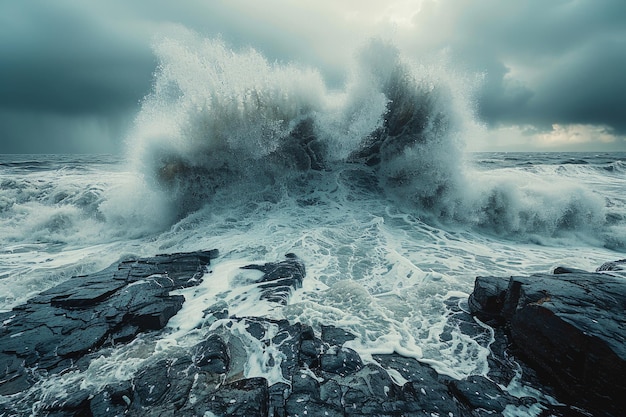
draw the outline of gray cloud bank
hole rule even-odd
[[[121,152],[123,137],[138,109],[141,98],[149,92],[156,63],[150,46],[156,36],[168,32],[176,23],[209,37],[220,36],[234,46],[253,46],[272,60],[293,61],[318,68],[331,85],[340,85],[355,49],[371,36],[387,36],[416,61],[446,49],[460,71],[485,74],[477,99],[478,115],[491,127],[516,125],[535,131],[547,131],[555,124],[598,125],[617,138],[608,145],[598,142],[600,147],[626,150],[626,81],[626,3],[622,0],[527,0],[519,3],[501,0],[378,1],[288,1],[284,0],[178,1],[149,0],[99,2],[95,0],[1,0],[0,5],[0,153],[27,152]]]
[[[515,123],[547,126],[557,123],[574,123],[605,124],[621,134],[626,134],[626,85],[623,81],[626,73],[626,2],[618,0],[553,1],[527,0],[520,2],[507,2],[499,0],[481,0],[476,2],[456,1],[442,1],[433,5],[416,19],[416,26],[420,29],[418,38],[426,41],[421,46],[451,46],[462,60],[472,65],[474,69],[486,71],[486,84],[481,96],[481,113],[486,120],[493,123]]]

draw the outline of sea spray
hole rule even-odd
[[[129,139],[130,152],[135,163],[152,189],[164,189],[179,217],[208,203],[216,188],[244,181],[257,183],[259,187],[274,182],[274,177],[285,170],[309,170],[312,164],[305,148],[311,148],[306,136],[311,134],[311,116],[322,107],[326,92],[321,77],[315,71],[288,65],[271,64],[254,49],[234,53],[220,40],[202,39],[191,33],[185,33],[181,39],[165,39],[154,48],[160,63],[156,75],[154,91],[146,98]],[[298,138],[292,137],[298,131]]]
[[[481,77],[458,74],[443,62],[426,65],[408,61],[392,43],[373,39],[358,52],[343,89],[329,90],[319,72],[293,64],[271,63],[254,49],[234,50],[220,40],[206,39],[185,30],[178,37],[164,39],[154,47],[159,61],[152,93],[146,97],[128,141],[132,164],[138,172],[136,190],[152,193],[149,213],[144,216],[166,225],[179,221],[192,212],[217,204],[217,198],[259,204],[280,199],[282,194],[311,193],[331,172],[362,171],[353,178],[370,178],[370,186],[432,224],[467,225],[483,232],[543,244],[552,239],[588,239],[591,243],[617,247],[623,245],[624,235],[614,224],[617,217],[607,215],[603,197],[567,178],[546,181],[530,173],[509,175],[505,170],[486,174],[468,164],[464,143],[480,135],[484,128],[475,116],[473,94]],[[619,175],[620,164],[610,166]]]
[[[343,91],[329,91],[318,72],[288,64],[270,63],[255,50],[232,51],[222,41],[204,39],[186,32],[181,39],[165,39],[154,48],[160,61],[153,92],[146,98],[128,142],[134,162],[152,188],[169,196],[178,218],[209,203],[217,188],[254,183],[257,188],[288,182],[290,178],[312,170],[336,169],[337,164],[365,162],[369,166],[377,165],[383,187],[393,189],[411,179],[409,196],[422,205],[455,187],[461,177],[462,145],[460,133],[472,125],[474,118],[463,101],[468,94],[458,94],[458,85],[452,86],[433,69],[425,70],[404,60],[396,47],[383,41],[373,40],[360,52]]]

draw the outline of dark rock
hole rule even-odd
[[[127,408],[126,406],[119,404],[114,404],[111,399],[107,391],[102,391],[95,396],[90,402],[90,409],[91,415],[96,416],[122,416],[126,414]]]
[[[269,403],[268,416],[286,416],[285,404],[286,406],[286,398],[288,398],[290,393],[290,385],[283,383],[276,383],[269,387]]]
[[[285,325],[276,335],[271,342],[278,346],[280,351],[283,356],[281,363],[281,370],[286,379],[293,376],[297,369],[302,363],[301,354],[301,350],[300,350],[303,339],[308,336],[309,332],[311,331],[310,327],[297,323],[292,325],[285,321]]]
[[[472,409],[480,408],[489,411],[498,412],[502,412],[508,404],[516,403],[516,399],[502,391],[496,384],[481,376],[471,376],[463,380],[454,380],[449,383],[453,394]]]
[[[390,369],[399,373],[401,377],[408,381],[419,381],[425,384],[425,386],[431,385],[435,385],[439,383],[439,376],[435,370],[429,366],[422,363],[413,358],[404,357],[395,353],[394,354],[384,355],[374,355],[373,358],[385,369]]]
[[[345,415],[341,408],[336,408],[312,399],[305,395],[299,394],[291,395],[286,403],[286,416],[311,417],[344,417]]]
[[[197,345],[194,350],[193,360],[196,366],[197,366],[202,370],[213,373],[222,374],[227,372],[229,368],[230,360],[228,353],[228,348],[221,338],[217,335],[214,334],[209,336],[206,340]]]
[[[131,325],[127,325],[118,330],[111,333],[111,342],[114,344],[126,343],[129,342],[135,338],[138,333],[139,335],[140,329],[138,326]]]
[[[24,390],[30,387],[31,383],[29,379],[27,371],[23,365],[23,360],[16,356],[11,354],[0,353],[0,395],[10,395]]]
[[[602,265],[596,269],[596,272],[611,272],[626,271],[626,259],[623,259],[615,261],[607,262]]]
[[[318,138],[315,132],[314,121],[311,117],[307,117],[296,125],[290,133],[289,138],[287,138],[279,148],[268,156],[271,161],[284,167],[304,171],[311,170],[318,171],[323,170],[325,166],[324,156],[326,152],[327,147],[324,142]]]
[[[475,315],[484,321],[488,321],[501,318],[501,313],[504,303],[509,280],[505,278],[497,277],[476,277],[474,289],[468,299],[468,303],[471,313]]]
[[[253,269],[261,271],[265,274],[257,281],[261,290],[261,298],[270,301],[282,304],[286,304],[292,291],[302,287],[302,282],[306,274],[304,263],[291,253],[286,255],[287,260],[276,263],[267,263],[263,265],[248,265],[241,268],[244,269]]]
[[[469,308],[466,300],[456,297],[449,297],[445,302],[448,318],[440,337],[440,341],[453,343],[453,333],[461,333],[465,336],[469,336],[478,344],[492,353],[487,358],[489,368],[487,376],[494,381],[505,386],[509,385],[514,378],[519,376],[519,371],[524,365],[517,363],[509,353],[509,341],[508,337],[501,327],[486,327],[470,314],[466,312]],[[488,316],[480,315],[484,320],[493,324],[501,323],[503,321],[492,314]],[[527,372],[524,372],[524,382],[526,382]]]
[[[516,277],[510,278],[501,310],[501,318],[506,320],[508,332],[519,354],[547,380],[555,384],[568,401],[599,414],[617,416],[626,408],[626,384],[623,379],[626,369],[626,316],[626,282],[620,277],[597,273],[581,273],[573,271],[565,274],[555,275],[538,274],[528,277]],[[489,315],[496,314],[492,298],[478,295],[474,298],[473,311],[481,315],[483,306]],[[476,288],[485,288],[484,280],[477,280]],[[490,282],[501,282],[494,278]],[[500,286],[496,292],[500,294]]]
[[[251,378],[237,381],[224,386],[211,395],[205,410],[220,416],[245,417],[264,417],[268,416],[269,392],[267,382],[264,378]],[[205,412],[197,414],[202,416]],[[201,407],[196,407],[197,412]]]
[[[145,416],[174,416],[188,404],[193,388],[199,378],[196,368],[188,356],[163,359],[149,365],[139,372],[132,381],[133,393],[127,415]]]
[[[427,416],[435,414],[438,415],[464,415],[461,411],[458,402],[448,390],[445,384],[426,385],[423,381],[410,381],[403,386],[402,393],[405,399],[405,406],[407,411]]]
[[[469,308],[465,300],[458,297],[450,297],[444,301],[448,311],[448,317],[445,325],[443,331],[440,336],[440,340],[445,341],[449,341],[453,339],[452,332],[459,332],[464,335],[469,336],[483,347],[487,348],[491,342],[491,331],[477,321],[471,314],[467,312]]]
[[[470,404],[460,393],[457,399],[449,377],[441,377],[429,366],[397,354],[387,355],[375,355],[374,359],[381,365],[365,364],[356,352],[346,347],[323,342],[315,336],[310,327],[279,320],[246,317],[228,319],[233,323],[239,323],[236,328],[246,330],[250,336],[262,342],[260,349],[279,347],[282,375],[291,384],[277,383],[267,389],[267,412],[272,416],[324,416],[328,415],[345,416],[366,416],[430,415],[434,413],[441,415],[469,415],[469,410],[480,410],[477,400]],[[200,414],[210,411],[218,415],[239,411],[226,409],[225,400],[240,404],[246,401],[231,393],[226,397],[219,382],[202,389],[198,383],[191,393],[197,401],[193,404],[187,403],[181,409]],[[504,394],[492,383],[485,379],[483,390],[493,395],[496,403],[518,404],[518,400]],[[233,350],[233,361],[241,363],[240,355],[245,355],[245,351],[234,349],[233,336],[226,345]],[[400,387],[388,372],[392,371],[407,383]],[[339,340],[353,335],[335,328],[332,332],[342,336]],[[169,376],[171,385],[166,392],[178,389],[175,381]],[[195,352],[209,344],[206,340],[190,351]],[[240,375],[236,365],[226,377]],[[317,354],[320,360],[310,361]],[[163,411],[162,399],[158,409]],[[484,409],[475,413],[488,413]],[[491,410],[498,407],[491,404]]]
[[[309,398],[317,400],[321,399],[320,398],[320,386],[319,382],[308,373],[301,373],[292,376],[291,394],[306,394]]]
[[[402,356],[394,353],[389,355],[374,355],[374,359],[385,369],[394,371],[407,381],[402,387],[400,397],[402,401],[397,405],[401,410],[411,413],[423,413],[419,415],[429,415],[433,413],[444,415],[451,413],[461,416],[458,402],[450,392],[447,384],[448,380],[438,375],[436,371],[429,366],[421,363],[415,359]]]
[[[101,416],[121,416],[126,415],[128,409],[131,404],[132,392],[132,387],[128,381],[114,385],[107,386],[103,391],[96,394],[90,401],[90,411],[94,417]]]
[[[330,408],[341,409],[342,405],[342,389],[338,382],[332,379],[329,379],[320,385],[320,399],[323,403],[327,404]]]
[[[145,406],[152,406],[162,402],[162,399],[171,386],[170,378],[168,376],[171,362],[167,360],[162,360],[146,368],[135,377],[133,382],[135,397],[133,402]]]
[[[350,341],[356,339],[355,335],[343,329],[333,326],[329,326],[321,325],[321,339],[326,343],[333,345],[343,346],[344,342]]]
[[[322,342],[318,339],[308,339],[302,341],[300,347],[300,359],[302,363],[311,368],[319,367],[319,360],[320,356],[324,350]]]
[[[375,355],[374,359],[381,365],[364,363],[356,352],[346,347],[322,342],[310,327],[286,321],[247,317],[243,318],[231,318],[228,322],[250,333],[242,339],[254,338],[261,342],[260,348],[278,347],[279,353],[273,360],[281,360],[280,369],[284,377],[290,384],[280,382],[268,387],[265,378],[244,378],[243,369],[247,359],[245,350],[236,344],[237,334],[229,333],[226,323],[189,350],[179,350],[143,367],[131,381],[110,386],[92,394],[78,391],[69,397],[73,400],[52,405],[50,412],[61,416],[85,415],[170,416],[214,415],[245,416],[351,416],[450,415],[470,415],[465,411],[489,406],[491,411],[498,408],[487,401],[486,406],[463,390],[464,381],[456,382],[457,390],[447,388],[453,384],[448,377],[439,376],[431,367],[416,360],[398,355]],[[514,401],[484,381],[480,391],[488,392],[494,400],[499,394],[506,400]],[[229,335],[228,341],[221,336],[221,331]],[[391,371],[399,381],[394,382]]]
[[[494,340],[489,346],[490,354],[487,359],[489,366],[489,370],[487,376],[492,380],[504,386],[508,386],[514,378],[519,376],[519,370],[523,368],[523,378],[527,380],[530,370],[515,360],[515,358],[510,352],[510,345],[509,336],[502,327],[497,327],[493,329],[494,333]],[[533,386],[533,384],[528,385]]]
[[[366,137],[358,150],[350,155],[349,160],[353,162],[361,162],[369,166],[376,166],[387,161],[400,154],[408,148],[417,144],[425,144],[437,137],[431,132],[427,135],[427,128],[434,126],[438,130],[445,131],[449,122],[444,114],[435,110],[429,92],[416,89],[406,89],[404,86],[406,74],[406,69],[396,60],[394,72],[384,76],[379,73],[374,75],[381,78],[381,93],[385,95],[388,102],[382,126]]]
[[[89,407],[90,393],[86,390],[78,390],[78,391],[71,393],[66,397],[62,399],[55,399],[42,405],[42,411],[49,415],[63,415],[80,416],[89,415]]]
[[[330,349],[324,354],[320,356],[320,366],[323,371],[343,376],[353,373],[361,369],[363,366],[360,356],[352,349],[343,347],[339,348],[335,347],[334,349]]]
[[[228,305],[224,301],[220,301],[212,305],[203,311],[203,317],[207,317],[207,316],[211,315],[217,320],[228,318],[229,314]]]
[[[182,307],[184,297],[169,295],[170,291],[199,284],[211,259],[217,257],[217,251],[202,252],[182,253],[125,261],[97,273],[72,278],[42,293],[8,313],[0,314],[0,394],[14,394],[28,388],[36,379],[28,377],[28,369],[35,367],[48,373],[58,373],[66,369],[85,355],[105,345],[130,341],[140,332],[162,329],[171,317]]]
[[[109,276],[103,273],[95,274],[85,281],[84,286],[74,286],[64,289],[63,293],[59,295],[53,295],[50,300],[50,305],[68,309],[86,307],[99,303],[112,295],[127,284],[123,281],[114,280],[108,281]],[[55,287],[57,291],[60,289]]]
[[[233,318],[232,322],[238,321],[242,320],[245,324],[246,332],[255,338],[261,341],[265,339],[268,333],[269,327],[274,323],[275,325],[279,321],[269,321],[265,319],[261,318],[253,317],[247,317],[242,319],[237,318]]]
[[[172,296],[168,295],[169,290],[165,290],[154,280],[147,283],[143,283],[139,284],[137,289],[133,291],[135,294],[124,307],[127,309],[128,323],[132,326],[137,326],[141,331],[156,330],[163,328],[167,323],[182,307],[184,301],[184,297],[179,295]]]
[[[536,403],[546,416],[590,416],[583,408],[590,409],[597,415],[617,416],[623,404],[623,383],[619,379],[623,372],[623,323],[612,322],[624,308],[625,293],[617,278],[608,274],[584,274],[571,269],[558,274],[506,279],[488,276],[477,279],[475,292],[467,303],[459,296],[445,299],[447,322],[440,337],[443,343],[454,340],[457,331],[491,350],[488,378],[475,375],[459,380],[437,373],[430,365],[397,354],[373,355],[368,363],[345,344],[358,336],[338,327],[321,326],[318,336],[310,326],[258,317],[229,317],[226,303],[215,303],[203,312],[211,324],[193,331],[206,336],[194,346],[180,347],[146,360],[131,379],[97,389],[70,388],[64,398],[46,403],[42,410],[44,416],[189,416],[204,415],[285,417],[290,416],[474,416],[501,415],[507,406],[528,407]],[[86,369],[98,348],[132,340],[138,333],[161,329],[182,304],[183,299],[169,294],[171,290],[199,284],[212,253],[192,253],[124,261],[105,272],[73,279],[86,288],[69,285],[52,289],[0,317],[0,394],[16,394],[23,408],[13,410],[13,404],[0,404],[0,416],[29,413],[32,392],[19,394],[43,375]],[[538,389],[532,371],[509,354],[513,351],[546,372],[561,373],[556,382],[570,381],[570,388],[561,387],[571,401],[558,405],[544,404],[533,398],[513,398],[497,385],[507,385],[521,369],[521,382]],[[291,291],[301,285],[306,272],[300,260],[290,254],[285,261],[245,267],[264,272],[258,283],[265,299],[285,304]],[[265,378],[251,377],[247,366],[250,349],[258,349],[263,367],[274,367],[272,386]],[[491,331],[468,313],[468,309],[493,323],[508,323]],[[591,325],[584,320],[590,310],[594,313]],[[600,393],[605,395],[605,405],[598,405]],[[558,367],[549,364],[562,354]],[[583,399],[581,391],[584,387],[590,394]],[[583,367],[583,371],[576,373],[575,363]],[[604,333],[593,326],[605,326]]]
[[[346,415],[386,415],[398,411],[397,396],[399,390],[394,384],[387,372],[378,366],[372,364],[368,364],[357,372],[339,380],[342,385],[343,393],[343,399]]]
[[[559,266],[554,269],[553,274],[558,275],[562,274],[577,273],[588,273],[588,271],[583,270],[574,268]]]

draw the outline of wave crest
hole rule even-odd
[[[237,52],[230,50],[222,41],[202,39],[188,32],[181,39],[165,39],[155,47],[160,64],[156,73],[154,91],[146,98],[129,141],[136,163],[155,188],[164,188],[184,214],[205,204],[216,188],[243,179],[269,183],[290,174],[312,170],[321,170],[337,162],[362,162],[371,166],[382,164],[380,170],[391,185],[403,175],[411,175],[418,159],[421,171],[429,171],[434,182],[449,182],[460,159],[460,141],[453,143],[450,139],[452,131],[459,132],[462,120],[469,119],[454,113],[454,99],[446,84],[428,74],[420,74],[402,59],[398,49],[382,41],[372,41],[360,53],[343,91],[329,91],[319,72],[289,64],[270,63],[254,49]],[[417,147],[428,147],[414,152]]]
[[[589,191],[564,181],[552,189],[525,183],[530,179],[511,176],[493,178],[465,166],[464,143],[484,131],[474,115],[474,104],[471,98],[478,79],[459,75],[443,64],[418,65],[405,59],[395,46],[380,40],[372,40],[359,52],[342,90],[329,90],[318,71],[291,64],[271,63],[254,49],[234,51],[220,40],[203,39],[189,31],[179,37],[165,39],[154,48],[159,61],[153,91],[145,100],[129,140],[133,160],[149,187],[163,196],[169,218],[178,219],[208,204],[218,192],[226,189],[239,198],[253,198],[254,190],[286,185],[292,180],[317,172],[332,171],[348,166],[371,171],[377,178],[379,189],[428,218],[458,222],[503,235],[540,235],[553,237],[568,231],[588,232],[606,227],[606,211],[602,199]]]

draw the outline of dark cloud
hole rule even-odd
[[[539,126],[550,126],[556,123],[566,124],[571,123],[605,125],[612,127],[617,134],[626,134],[626,87],[622,81],[626,70],[626,39],[618,41],[610,40],[597,42],[572,51],[567,55],[554,60],[531,81],[524,81],[507,76],[508,72],[503,65],[489,71],[486,81],[481,93],[480,107],[483,118],[493,123],[533,124]]]
[[[149,90],[155,63],[148,44],[140,39],[127,36],[104,24],[105,22],[66,1],[52,2],[26,0],[22,2],[3,2],[0,8],[0,115],[0,152],[70,152],[115,151],[120,147],[119,128],[129,118],[125,114],[137,111],[139,101]],[[92,137],[78,138],[81,133]],[[105,135],[119,135],[116,139]]]
[[[6,111],[0,113],[0,153],[120,153],[120,140],[130,125],[131,119],[126,115],[89,116],[61,115],[42,112]]]
[[[0,152],[60,152],[106,150],[121,151],[124,133],[122,129],[137,111],[139,101],[149,92],[156,63],[151,47],[156,36],[170,32],[172,24],[179,24],[196,30],[206,36],[218,36],[239,47],[253,46],[268,56],[270,60],[299,60],[314,66],[325,66],[323,54],[316,54],[321,41],[329,42],[327,31],[315,22],[314,9],[310,13],[304,8],[296,8],[297,19],[291,22],[278,12],[281,1],[261,4],[239,1],[226,2],[222,1],[208,2],[189,0],[177,2],[150,0],[97,2],[88,0],[24,0],[0,3]],[[89,132],[93,137],[79,138]],[[316,29],[307,32],[302,26]]]
[[[292,61],[318,68],[331,86],[341,85],[356,48],[374,34],[393,39],[404,52],[417,60],[447,48],[454,64],[470,72],[485,73],[484,82],[478,93],[478,115],[492,126],[527,125],[539,130],[550,129],[553,124],[603,125],[616,134],[626,135],[626,83],[622,82],[626,67],[626,2],[622,0],[528,0],[521,2],[494,0],[419,0],[391,2],[348,0],[340,2],[317,0],[268,0],[261,2],[249,0],[181,0],[176,2],[161,0],[110,1],[78,0],[25,0],[0,2],[0,152],[73,151],[121,150],[124,132],[137,111],[139,101],[149,92],[156,63],[150,47],[154,37],[168,33],[176,23],[210,37],[219,36],[236,48],[252,46],[273,61]]]
[[[619,0],[571,0],[507,2],[496,0],[443,0],[426,2],[424,9],[415,19],[417,40],[410,43],[419,50],[450,48],[455,56],[475,70],[485,72],[485,82],[480,95],[479,110],[482,118],[492,124],[531,124],[543,129],[557,123],[606,125],[622,136],[626,133],[626,84],[623,80],[626,69],[626,2]]]
[[[580,49],[556,63],[549,72],[537,82],[535,96],[530,105],[530,117],[539,118],[543,116],[544,122],[603,124],[611,126],[617,133],[626,134],[626,84],[623,79],[626,72],[626,39],[616,40],[599,40]]]
[[[52,112],[62,114],[117,112],[121,106],[127,107],[136,105],[137,99],[148,90],[155,63],[148,45],[124,38],[118,34],[100,26],[101,24],[71,10],[46,6],[42,2],[32,11],[24,8],[15,14],[3,15],[0,22],[0,52],[3,64],[0,68],[0,108]]]

